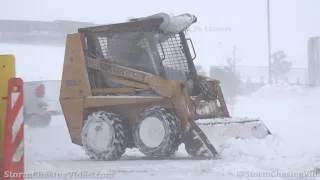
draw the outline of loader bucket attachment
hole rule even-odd
[[[205,134],[194,121],[189,121],[190,127],[189,131],[186,134],[185,144],[185,148],[188,154],[194,157],[205,157],[214,159],[218,159],[219,157],[219,155],[217,151]]]
[[[220,85],[219,87],[220,82],[217,80],[204,77],[200,77],[201,79],[201,83],[202,96],[197,97],[193,98],[196,106],[197,118],[195,122],[198,126],[208,138],[212,144],[216,149],[219,153],[219,147],[226,143],[224,142],[230,138],[243,139],[259,138],[258,139],[264,138],[271,133],[262,121],[258,118],[240,118],[230,117],[230,116]],[[187,152],[193,150],[187,149],[193,146],[187,146],[186,148]]]
[[[225,141],[231,138],[242,139],[250,139],[254,138],[257,139],[261,139],[271,134],[271,133],[265,125],[261,119],[257,118],[218,118],[214,119],[205,119],[197,120],[196,123],[212,143],[214,147],[218,148],[225,143]]]

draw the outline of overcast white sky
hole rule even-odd
[[[223,64],[221,56],[231,54],[233,44],[237,44],[239,56],[244,56],[240,65],[252,65],[267,66],[267,23],[266,0],[199,0],[195,1],[187,0],[168,0],[156,1],[136,0],[132,1],[128,0],[118,0],[112,1],[100,0],[2,0],[0,5],[7,8],[1,8],[0,15],[0,19],[10,19],[39,20],[50,21],[60,19],[68,20],[85,21],[97,23],[114,23],[120,21],[125,21],[129,17],[134,17],[145,16],[161,12],[172,14],[176,14],[188,12],[194,14],[198,17],[198,22],[193,29],[192,37],[197,53],[197,63],[206,66]],[[283,50],[287,53],[289,60],[293,61],[294,67],[307,67],[307,41],[309,37],[316,36],[320,36],[320,24],[318,19],[320,16],[320,0],[270,0],[271,6],[270,12],[271,16],[272,51]],[[231,31],[226,32],[210,31],[205,29],[208,27],[231,27]]]

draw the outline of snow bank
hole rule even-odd
[[[267,85],[259,90],[250,97],[245,97],[239,98],[235,106],[235,110],[233,116],[247,116],[260,117],[264,122],[272,133],[276,135],[289,145],[288,151],[291,148],[300,153],[310,153],[314,156],[319,155],[320,149],[320,144],[317,139],[320,135],[319,127],[320,123],[319,118],[320,114],[318,103],[320,99],[320,88],[304,88],[296,86],[291,86],[282,82],[281,84]],[[289,152],[286,151],[282,151],[283,156]]]
[[[295,85],[290,85],[284,82],[280,83],[274,84],[264,86],[257,91],[252,94],[251,97],[252,98],[259,98],[266,99],[275,98],[279,99],[290,98],[300,96],[304,94],[304,91],[302,87]]]

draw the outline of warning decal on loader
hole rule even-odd
[[[141,73],[134,71],[131,70],[126,68],[122,68],[118,66],[114,65],[108,64],[100,60],[87,57],[86,58],[87,66],[94,69],[98,70],[105,71],[114,75],[123,77],[128,78],[139,81],[144,81],[145,79],[145,75]]]

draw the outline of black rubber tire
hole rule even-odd
[[[162,107],[152,107],[141,112],[138,117],[135,125],[133,128],[133,140],[137,148],[145,155],[149,157],[167,157],[173,155],[177,151],[179,146],[181,143],[181,138],[180,121],[173,112],[169,111],[169,110]],[[158,147],[149,147],[142,142],[140,135],[140,129],[141,123],[148,117],[155,117],[159,119],[163,124],[165,131],[164,139]]]
[[[24,118],[24,123],[28,126],[32,128],[41,127],[39,128],[44,128],[48,127],[51,121],[51,116],[49,115],[25,115]]]
[[[88,116],[83,127],[82,132],[82,146],[86,153],[91,159],[98,160],[116,160],[120,158],[125,152],[126,146],[126,138],[125,133],[126,131],[123,118],[120,115],[103,111],[94,112]],[[101,126],[103,124],[108,124],[112,131],[112,136],[110,142],[107,146],[103,151],[95,149],[94,147],[90,146],[89,142],[88,133],[90,127],[97,126],[94,128],[99,128],[97,124]],[[107,138],[109,137],[104,137]]]

